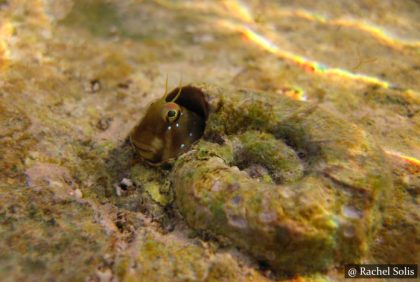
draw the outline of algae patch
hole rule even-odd
[[[170,205],[173,201],[174,196],[173,192],[170,188],[170,182],[164,178],[159,170],[153,169],[148,168],[142,165],[135,165],[131,170],[131,176],[134,182],[145,191],[146,191],[153,201],[164,207]]]
[[[32,277],[41,280],[47,280],[59,277],[70,277],[74,280],[81,280],[93,274],[94,269],[102,260],[103,253],[112,251],[112,238],[105,233],[102,226],[95,221],[95,213],[87,203],[80,202],[75,199],[65,199],[55,198],[52,189],[45,187],[35,190],[25,187],[18,188],[6,187],[0,187],[0,235],[2,239],[0,243],[0,273],[8,273],[8,277],[18,280],[25,279],[30,272]]]

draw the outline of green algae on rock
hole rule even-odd
[[[189,225],[196,229],[209,231],[230,241],[250,253],[258,259],[268,262],[274,270],[298,273],[326,270],[336,264],[355,263],[367,252],[370,241],[380,222],[381,203],[392,184],[382,151],[365,131],[320,107],[299,102],[286,97],[251,91],[228,88],[219,88],[203,84],[193,86],[205,95],[211,109],[203,139],[191,151],[181,156],[176,162],[172,176],[176,195],[176,204]],[[240,169],[256,164],[265,168],[275,184],[257,181]]]
[[[137,240],[133,245],[133,249],[125,255],[118,257],[115,266],[115,271],[121,281],[239,281],[245,280],[245,275],[250,276],[255,276],[260,281],[266,281],[263,276],[258,275],[254,270],[247,273],[241,270],[237,262],[229,254],[223,254],[215,255],[201,247],[200,245],[188,243],[179,235],[173,234],[166,238],[155,232],[148,232],[143,230],[138,232]]]
[[[39,281],[54,280],[58,277],[65,278],[61,280],[82,281],[93,274],[95,267],[102,262],[104,253],[113,251],[113,238],[106,233],[102,225],[95,221],[96,214],[88,203],[69,196],[65,198],[56,195],[54,189],[46,186],[33,188],[23,187],[8,187],[0,186],[0,235],[2,239],[0,243],[0,273],[12,281],[21,281],[29,279]]]

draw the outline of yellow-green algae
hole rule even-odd
[[[176,203],[186,220],[192,227],[213,232],[217,235],[227,237],[236,245],[251,253],[257,258],[267,262],[276,270],[297,273],[325,270],[339,263],[357,263],[367,253],[369,244],[380,224],[381,215],[379,210],[388,190],[392,187],[391,177],[382,151],[368,134],[361,129],[316,105],[306,105],[283,96],[276,96],[266,93],[228,88],[220,88],[200,84],[196,86],[208,97],[211,111],[205,133],[205,139],[219,143],[236,139],[238,149],[233,152],[234,156],[223,160],[223,155],[202,157],[208,142],[200,142],[192,152],[183,156],[177,161],[172,177],[176,193]],[[241,167],[244,163],[257,163],[267,168],[278,185],[259,183],[235,166],[235,159]],[[289,178],[277,176],[279,171],[294,176]]]
[[[149,168],[143,165],[137,165],[132,167],[131,172],[131,176],[135,183],[147,192],[154,201],[162,206],[166,206],[172,203],[173,199],[173,192],[170,188],[170,184],[166,177],[160,170]]]
[[[236,158],[234,162],[239,167],[243,169],[253,165],[258,164],[269,170],[269,174],[272,175],[273,181],[277,183],[291,183],[299,179],[303,176],[303,165],[296,152],[280,140],[269,134],[260,132],[249,131],[238,136],[238,145],[235,154]]]
[[[156,233],[142,230],[137,233],[137,237],[133,247],[128,254],[121,256],[116,259],[115,267],[118,278],[122,281],[132,282],[137,281],[204,281],[208,282],[225,281],[266,281],[268,280],[251,269],[243,269],[231,255],[227,253],[214,254],[211,250],[204,248],[198,241],[194,243],[189,242],[177,234],[169,235],[167,239]]]

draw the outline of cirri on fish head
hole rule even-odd
[[[157,101],[150,105],[145,115],[138,125],[131,131],[130,138],[132,143],[141,157],[147,161],[154,164],[163,163],[178,156],[180,154],[187,151],[192,144],[200,138],[203,134],[208,111],[204,95],[199,89],[189,86],[177,88]]]

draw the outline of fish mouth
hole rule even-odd
[[[139,145],[134,144],[134,146],[137,150],[141,152],[146,153],[154,154],[154,151],[150,149],[138,146]]]
[[[131,139],[133,138],[130,138],[131,145],[132,144],[135,148],[135,149],[141,152],[148,153],[148,154],[152,154],[156,153],[154,149],[149,146],[145,144],[136,142]]]
[[[148,145],[141,143],[136,142],[130,139],[131,143],[135,149],[139,154],[141,157],[148,161],[152,161],[157,158],[156,157],[157,153],[155,149]]]

